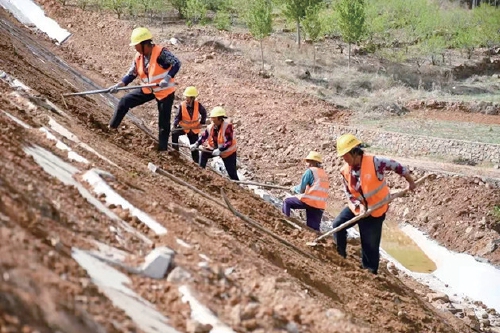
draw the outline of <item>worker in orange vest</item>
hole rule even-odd
[[[291,209],[306,209],[306,222],[307,226],[315,230],[319,231],[322,217],[327,204],[328,193],[329,189],[329,181],[326,173],[321,166],[322,160],[322,155],[312,150],[305,159],[307,165],[307,169],[302,177],[301,184],[291,188],[291,192],[299,194],[296,196],[286,198],[283,203],[282,211],[286,216],[290,216]]]
[[[116,93],[119,87],[128,86],[137,76],[141,79],[141,84],[157,84],[157,87],[143,88],[135,90],[126,95],[120,100],[112,118],[109,124],[109,128],[113,130],[117,129],[124,117],[130,109],[156,99],[159,115],[158,119],[159,135],[159,140],[158,151],[166,151],[170,134],[170,125],[171,111],[174,100],[175,87],[174,78],[181,66],[181,62],[166,48],[152,43],[152,34],[147,28],[139,27],[132,30],[130,46],[134,46],[137,52],[128,73],[124,76],[120,82],[112,86],[108,90],[109,93]]]
[[[186,134],[191,145],[197,142],[199,134],[201,130],[201,125],[206,123],[207,113],[203,105],[196,100],[198,92],[195,86],[188,86],[183,93],[185,100],[180,105],[173,124],[172,139],[173,146],[175,150],[179,151],[178,141],[180,135]],[[195,150],[191,152],[193,161],[199,163],[199,150]]]
[[[344,188],[348,201],[348,207],[344,208],[334,221],[332,227],[337,227],[358,215],[362,215],[369,209],[389,197],[390,193],[384,177],[384,171],[393,171],[405,178],[409,185],[409,189],[413,190],[416,186],[413,178],[410,174],[408,169],[392,159],[366,154],[361,146],[362,142],[352,134],[344,134],[337,139],[337,156],[343,158],[345,162],[341,170]],[[377,275],[379,264],[379,249],[382,232],[382,227],[389,205],[386,204],[376,210],[370,215],[358,221],[362,250],[362,267]],[[334,234],[337,252],[346,259],[347,231],[354,224]]]
[[[211,110],[209,117],[210,117],[211,123],[207,128],[202,136],[198,140],[198,141],[190,146],[191,150],[193,151],[198,149],[200,145],[203,145],[205,149],[211,152],[202,152],[200,159],[200,167],[205,168],[209,158],[216,156],[220,156],[222,159],[227,172],[230,179],[235,180],[239,180],[237,173],[237,143],[234,137],[233,125],[226,120],[227,114],[225,110],[221,107],[216,107]]]

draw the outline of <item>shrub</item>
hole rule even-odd
[[[221,10],[216,13],[214,20],[215,25],[217,29],[229,31],[231,26],[231,15],[228,11],[224,10]]]

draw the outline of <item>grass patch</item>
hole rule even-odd
[[[387,115],[380,114],[379,116],[375,115],[370,119],[358,117],[357,124],[364,127],[375,128],[386,131],[414,135],[418,135],[448,139],[471,141],[492,144],[500,144],[500,125],[491,125],[475,123],[447,121],[419,119],[392,117],[387,117]]]
[[[477,164],[478,163],[474,161],[466,158],[459,157],[452,160],[452,161],[454,164],[463,165],[476,166]]]
[[[500,207],[499,205],[495,205],[493,209],[493,215],[498,221],[499,223],[500,221]]]

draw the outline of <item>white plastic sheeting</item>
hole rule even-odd
[[[184,285],[179,288],[179,291],[182,295],[182,300],[184,303],[188,303],[191,309],[191,318],[196,321],[202,324],[208,324],[212,326],[210,333],[235,333],[232,329],[219,320],[209,309],[198,301],[192,294],[188,286]]]
[[[133,284],[128,276],[103,262],[93,256],[86,251],[75,248],[72,248],[72,258],[77,261],[79,265],[85,269],[93,281],[99,288],[113,303],[117,307],[122,309],[138,326],[142,330],[147,333],[178,333],[178,331],[169,325],[167,318],[155,309],[153,305],[145,300],[127,286]]]
[[[14,17],[22,23],[28,26],[35,26],[40,30],[46,33],[51,38],[56,40],[59,44],[61,44],[72,35],[65,29],[61,28],[57,22],[46,16],[44,12],[37,4],[30,0],[0,0],[0,5],[15,16]]]

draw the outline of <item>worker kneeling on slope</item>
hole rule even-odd
[[[237,169],[236,165],[237,159],[237,147],[232,124],[226,120],[227,116],[226,111],[221,107],[214,107],[209,115],[211,123],[207,128],[202,136],[198,140],[198,141],[190,146],[191,150],[193,151],[198,149],[200,145],[202,145],[211,152],[203,151],[200,157],[200,167],[205,168],[209,158],[216,156],[220,156],[222,159],[225,167],[230,179],[235,180],[239,180],[237,173]]]
[[[178,151],[179,149],[178,143],[180,135],[186,134],[191,144],[197,143],[201,129],[201,125],[206,123],[207,114],[203,105],[196,100],[198,93],[196,87],[190,86],[185,89],[184,94],[185,100],[180,105],[173,124],[172,141],[174,149]],[[194,162],[199,163],[199,151],[196,149],[191,152],[192,158]]]
[[[158,118],[159,134],[159,140],[158,151],[166,151],[170,134],[170,123],[171,111],[174,100],[175,88],[174,78],[181,66],[181,62],[166,48],[153,44],[152,39],[152,34],[147,28],[139,27],[132,30],[130,46],[134,46],[137,52],[128,73],[124,76],[120,82],[112,86],[108,90],[109,93],[117,93],[117,88],[126,86],[139,76],[142,85],[153,84],[157,84],[157,87],[146,87],[135,90],[125,96],[120,100],[112,118],[109,124],[109,129],[117,129],[123,119],[130,109],[156,99],[159,114]]]
[[[361,147],[361,141],[352,134],[344,134],[337,139],[337,156],[343,158],[345,163],[341,169],[345,192],[348,202],[348,207],[344,208],[334,221],[332,227],[335,228],[350,220],[356,216],[364,214],[371,207],[390,197],[390,192],[384,177],[384,171],[393,171],[406,179],[409,185],[409,189],[413,190],[416,186],[414,180],[407,169],[399,163],[391,159],[366,154]],[[362,250],[362,267],[377,275],[379,264],[379,249],[382,232],[382,225],[390,205],[386,204],[374,211],[368,216],[358,221]],[[340,255],[346,258],[347,230],[355,224],[334,234],[337,250]]]
[[[291,197],[284,200],[282,210],[286,216],[290,216],[290,209],[306,209],[306,222],[307,226],[319,231],[322,217],[327,204],[328,193],[329,189],[329,181],[326,173],[321,166],[322,160],[322,156],[317,152],[311,151],[305,159],[308,168],[302,176],[301,184],[292,188],[291,191],[299,195]]]

